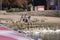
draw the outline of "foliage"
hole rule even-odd
[[[14,3],[16,0],[8,0],[10,3]]]
[[[6,11],[8,12],[19,12],[24,11],[23,8],[12,8],[8,10]]]
[[[2,0],[3,3],[7,3],[9,1],[7,0]]]
[[[33,5],[31,3],[27,6],[32,7]]]

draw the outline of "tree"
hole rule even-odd
[[[14,3],[16,0],[8,0],[10,3]]]
[[[0,11],[2,7],[2,0],[0,0]]]
[[[24,3],[29,1],[27,0],[2,0],[3,6],[3,7],[7,7],[11,8],[12,6],[15,7],[15,6],[20,7],[24,5],[22,4],[26,4]]]
[[[8,7],[8,3],[9,5],[8,0],[2,0],[2,8],[3,10]]]
[[[17,1],[15,0],[8,0],[9,4],[9,9],[13,7],[11,6],[16,6],[13,4]]]
[[[18,0],[20,1],[16,0],[17,3],[15,3],[19,6],[23,6],[27,1],[28,3],[28,0]]]

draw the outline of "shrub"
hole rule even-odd
[[[6,11],[8,12],[19,12],[24,11],[23,8],[12,8],[8,10]]]

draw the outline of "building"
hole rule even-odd
[[[60,0],[34,0],[34,2],[33,2],[35,6],[37,6],[44,5],[45,7],[45,9],[50,10],[60,10]]]
[[[54,10],[60,10],[60,0],[46,0],[47,2],[47,10],[51,10],[49,9]]]

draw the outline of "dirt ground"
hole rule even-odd
[[[52,17],[40,16],[31,16],[32,21],[33,20],[37,19],[38,20],[45,20],[45,22],[51,22],[60,23],[60,17]],[[21,16],[22,15],[0,15],[0,18],[9,19],[11,19],[15,21],[19,21]]]

